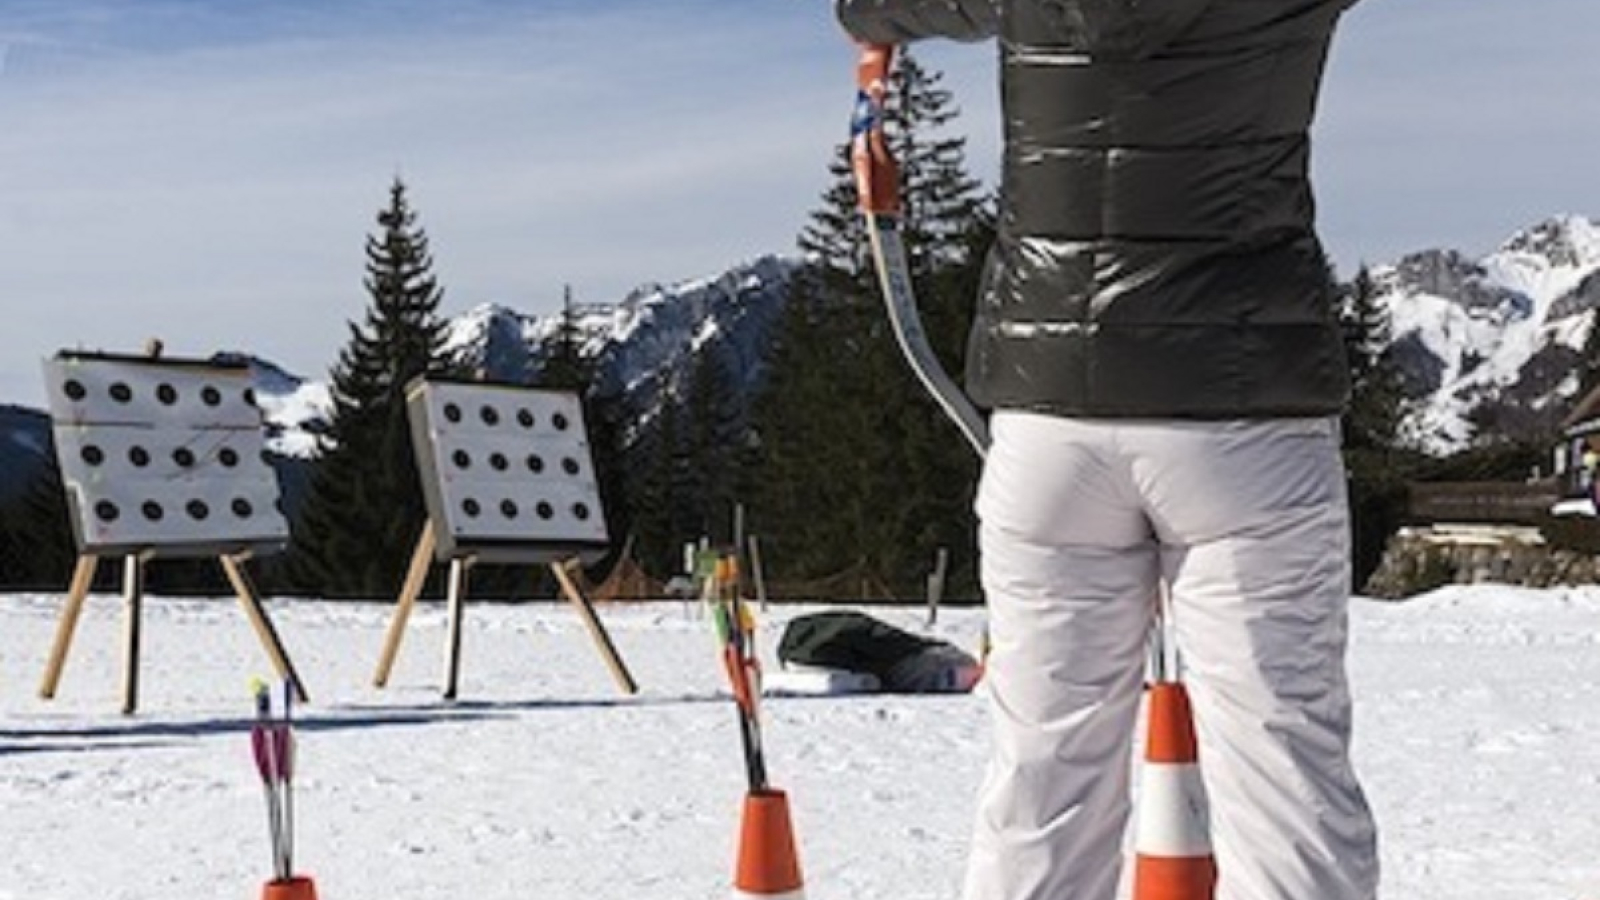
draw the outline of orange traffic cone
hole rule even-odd
[[[1181,682],[1161,681],[1149,688],[1149,726],[1139,799],[1133,900],[1212,900],[1217,873],[1210,840],[1207,804],[1198,766],[1197,745],[1187,692]]]
[[[313,879],[301,876],[295,876],[288,879],[277,879],[267,882],[264,886],[261,900],[318,900]]]
[[[733,900],[803,900],[804,892],[786,794],[781,790],[767,788],[748,792],[744,803]]]

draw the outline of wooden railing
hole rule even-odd
[[[1420,482],[1409,485],[1408,514],[1416,522],[1472,522],[1537,524],[1548,519],[1552,505],[1562,498],[1564,486],[1559,480],[1549,479],[1533,482]]]

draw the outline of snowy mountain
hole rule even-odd
[[[1418,401],[1411,428],[1429,450],[1442,454],[1465,448],[1479,437],[1546,430],[1560,420],[1574,399],[1577,359],[1600,304],[1600,223],[1585,216],[1563,214],[1517,232],[1493,252],[1475,259],[1451,249],[1424,250],[1370,270],[1380,301],[1391,313],[1394,355],[1405,375],[1408,393]],[[680,395],[697,362],[713,357],[747,391],[762,378],[759,350],[779,314],[798,263],[775,255],[736,265],[720,275],[675,284],[642,286],[617,303],[574,305],[569,312],[582,355],[597,364],[596,394],[623,397],[630,422],[648,422],[666,396]],[[494,380],[526,384],[538,375],[547,341],[562,326],[562,313],[532,315],[487,302],[448,322],[447,349]],[[247,353],[226,352],[217,357],[250,363],[267,426],[268,447],[284,461],[302,461],[311,456],[332,409],[326,382],[304,378]],[[21,407],[0,405],[0,501],[16,496],[48,457],[49,423],[46,414]]]
[[[662,397],[680,391],[703,354],[714,354],[738,379],[737,385],[747,394],[761,376],[760,347],[781,309],[796,263],[771,255],[735,267],[720,275],[666,286],[652,284],[635,290],[619,303],[574,305],[570,312],[581,356],[597,365],[596,394],[623,397],[633,422],[647,422],[659,407]],[[487,302],[449,320],[444,350],[469,369],[483,372],[491,380],[509,383],[533,383],[542,369],[544,349],[562,326],[563,313],[532,315]],[[223,353],[216,358],[250,364],[266,426],[269,449],[285,458],[306,459],[316,454],[317,436],[325,430],[333,408],[328,384],[298,377],[265,360],[247,354]]]
[[[1514,234],[1496,250],[1476,260],[1450,250],[1430,250],[1408,255],[1396,263],[1370,269],[1379,297],[1391,314],[1394,355],[1406,377],[1407,393],[1420,402],[1410,425],[1425,447],[1439,454],[1467,448],[1475,436],[1536,433],[1558,424],[1574,399],[1578,358],[1600,302],[1600,224],[1580,215],[1557,216]]]
[[[711,353],[736,376],[738,386],[747,393],[761,376],[760,347],[781,309],[796,262],[769,255],[735,267],[722,274],[668,286],[650,285],[637,289],[617,304],[574,306],[573,316],[582,355],[598,365],[597,393],[624,398],[632,422],[648,421],[659,407],[662,397],[681,391],[698,360]],[[273,363],[244,352],[226,351],[213,355],[214,361],[249,364],[265,422],[267,447],[278,458],[280,475],[295,483],[304,478],[299,463],[312,457],[333,410],[328,383],[291,374]],[[562,314],[527,315],[496,304],[483,304],[449,321],[446,350],[494,380],[528,384],[541,369],[544,342],[561,327]],[[19,406],[0,406],[0,503],[15,498],[45,466],[53,453],[48,413]]]
[[[1380,301],[1390,311],[1393,330],[1392,352],[1404,372],[1408,393],[1417,403],[1409,426],[1427,450],[1443,455],[1461,450],[1481,438],[1548,431],[1560,421],[1575,398],[1577,361],[1600,301],[1600,223],[1580,215],[1560,215],[1517,232],[1494,251],[1476,260],[1452,249],[1424,250],[1370,270]],[[647,420],[659,406],[661,396],[678,391],[701,352],[709,347],[748,388],[761,377],[757,351],[780,306],[795,264],[769,256],[715,277],[668,287],[648,286],[613,305],[574,307],[573,318],[583,355],[599,364],[598,394],[626,396],[634,419]],[[540,344],[560,327],[560,315],[529,316],[495,305],[483,305],[453,320],[450,345],[460,357],[501,380],[524,381],[541,366]]]
[[[576,306],[571,310],[582,356],[597,364],[597,394],[622,397],[628,421],[636,426],[652,419],[664,398],[682,392],[697,363],[710,357],[734,376],[741,395],[747,397],[761,376],[760,350],[769,328],[776,322],[797,263],[771,255],[734,267],[721,275],[669,285],[641,286],[617,304]],[[249,365],[265,425],[267,450],[284,489],[287,508],[294,509],[305,488],[320,435],[326,430],[333,406],[328,383],[290,373],[275,364],[245,352],[223,351],[212,356],[215,361]],[[545,342],[561,328],[563,314],[527,315],[496,304],[482,304],[447,323],[446,352],[497,381],[528,384],[539,374]],[[54,460],[48,412],[10,405],[0,405],[0,504],[17,500]]]
[[[242,363],[250,367],[257,400],[264,421],[266,445],[270,452],[292,459],[310,459],[317,452],[317,436],[324,432],[332,413],[332,400],[327,383],[311,381],[287,372],[275,364],[249,354],[236,352],[221,352],[212,356],[214,362],[235,364]]]
[[[663,397],[680,394],[695,365],[710,355],[732,375],[739,390],[747,395],[762,376],[760,353],[767,334],[780,313],[797,263],[775,256],[766,256],[717,276],[667,286],[651,285],[638,288],[617,304],[572,306],[570,316],[581,355],[596,365],[595,395],[624,398],[629,421],[638,424],[648,421],[659,408]],[[496,304],[483,304],[451,320],[445,348],[457,359],[499,381],[527,383],[542,369],[544,347],[562,326],[563,314],[527,315]]]

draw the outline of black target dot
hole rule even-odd
[[[190,517],[197,521],[202,521],[209,517],[210,511],[209,506],[203,501],[196,499],[188,502],[186,506],[186,510]]]
[[[587,521],[590,516],[590,512],[589,507],[585,504],[580,502],[573,505],[572,510],[574,517],[581,521]]]
[[[133,394],[131,387],[124,383],[119,382],[113,384],[109,389],[109,393],[112,399],[119,403],[127,403],[131,401]]]
[[[156,395],[159,401],[165,405],[172,405],[176,403],[178,399],[178,392],[172,385],[163,383],[157,387]]]
[[[141,446],[134,446],[129,449],[128,454],[129,461],[136,467],[141,468],[148,466],[151,461],[149,452]]]
[[[532,412],[526,408],[518,409],[517,416],[517,422],[524,428],[532,428],[535,424],[535,418]]]
[[[145,501],[141,507],[141,511],[145,518],[152,522],[160,522],[164,517],[164,509],[160,504],[154,501]]]
[[[224,447],[219,451],[218,458],[222,465],[229,468],[236,467],[240,460],[238,453],[233,448]]]
[[[568,429],[570,425],[568,417],[563,413],[558,412],[553,415],[551,420],[554,427],[559,431],[564,431]]]
[[[220,405],[222,398],[221,392],[213,386],[208,386],[202,387],[201,396],[202,401],[205,405],[214,407]]]
[[[564,457],[562,461],[562,468],[565,473],[569,475],[577,475],[580,470],[579,464],[574,458],[568,457]]]
[[[526,465],[529,470],[534,473],[541,473],[544,469],[545,465],[543,459],[536,454],[530,454],[526,460]]]
[[[255,407],[257,403],[255,391],[251,388],[245,388],[242,393],[242,399],[246,406]]]
[[[462,503],[463,512],[470,518],[477,518],[481,513],[481,506],[475,499],[467,498]]]
[[[179,467],[184,468],[192,467],[195,463],[196,459],[193,451],[185,447],[181,447],[174,450],[172,456],[173,460]]]
[[[443,409],[444,415],[447,420],[452,423],[459,423],[462,418],[462,410],[456,403],[447,403]]]
[[[246,498],[236,498],[231,503],[231,509],[237,518],[245,519],[251,517],[254,512],[253,506]]]
[[[503,516],[509,519],[514,519],[520,513],[516,503],[509,499],[505,499],[500,503],[499,507]]]
[[[504,471],[509,467],[509,463],[505,455],[501,453],[497,452],[490,455],[490,465],[497,471]]]
[[[98,445],[87,445],[81,449],[81,457],[85,463],[91,466],[99,466],[104,462],[105,458],[104,452]]]
[[[120,511],[116,504],[105,500],[101,500],[95,506],[95,511],[96,515],[101,521],[108,522],[115,522],[119,517]]]
[[[75,402],[83,400],[87,395],[87,390],[84,384],[74,379],[65,382],[63,388],[64,392],[68,399]]]
[[[451,458],[454,464],[461,469],[466,469],[470,467],[471,463],[471,456],[464,450],[459,449],[454,451]]]
[[[554,514],[554,508],[547,502],[542,501],[536,505],[535,511],[539,518],[543,520],[549,520],[553,518]]]
[[[485,425],[492,426],[497,425],[500,420],[500,415],[497,409],[492,406],[485,405],[480,408],[480,418]]]

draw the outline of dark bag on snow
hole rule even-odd
[[[787,624],[776,651],[781,663],[865,673],[876,677],[885,690],[899,692],[969,691],[978,674],[977,660],[947,642],[917,636],[856,611],[832,611],[801,615]]]

